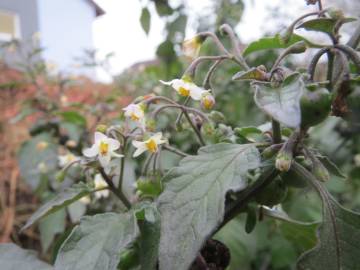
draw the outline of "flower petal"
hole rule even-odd
[[[99,157],[98,158],[100,163],[103,168],[104,168],[108,167],[110,162],[111,158],[110,154],[106,154],[108,155],[99,155]]]
[[[162,84],[171,86],[174,82],[176,80],[168,81],[159,80]]]
[[[108,137],[104,134],[100,132],[95,132],[94,137],[95,143],[102,140],[106,140]]]
[[[91,148],[84,149],[83,151],[83,155],[87,157],[96,157],[94,156],[98,155],[98,149],[97,145],[93,144]]]
[[[192,99],[196,100],[200,100],[202,96],[204,93],[208,92],[208,91],[201,88],[195,85],[191,87],[190,91],[190,95]]]
[[[145,145],[146,144],[142,144],[139,148],[137,148],[133,155],[133,157],[136,157],[140,155],[146,151],[147,149]]]
[[[107,142],[109,146],[109,151],[113,151],[118,149],[120,146],[120,142],[117,140],[111,138],[107,138]]]
[[[137,148],[142,147],[140,146],[144,145],[144,142],[138,141],[132,141],[132,145]]]

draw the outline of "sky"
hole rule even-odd
[[[148,37],[141,28],[139,21],[143,1],[135,0],[95,0],[106,11],[105,15],[96,19],[93,26],[94,38],[94,45],[99,51],[100,56],[113,51],[115,55],[111,62],[112,73],[117,74],[133,64],[138,62],[153,59],[157,45],[164,39],[164,22],[159,18],[154,10],[151,10],[152,15],[150,32]],[[279,21],[269,20],[271,13],[275,11],[276,17],[285,16],[285,24],[298,16],[306,7],[303,0],[287,0],[285,5],[280,5],[284,0],[245,0],[245,12],[242,20],[236,29],[237,32],[242,41],[246,43],[258,39],[265,33],[279,30]],[[202,13],[200,12],[211,4],[211,0],[186,0],[186,7],[191,11],[189,25],[194,23],[192,14]],[[195,34],[190,28],[186,34],[188,38]],[[106,80],[106,75],[102,73],[99,74],[100,79]]]

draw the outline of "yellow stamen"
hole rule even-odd
[[[209,98],[208,100],[207,98],[203,100],[203,104],[206,109],[211,109],[213,107],[213,103]]]
[[[157,150],[157,143],[152,139],[150,139],[146,142],[145,143],[147,148],[150,152],[155,153]]]
[[[100,154],[102,155],[106,155],[108,153],[108,149],[109,145],[106,143],[102,141],[101,142],[99,146]]]
[[[131,114],[131,118],[133,121],[137,121],[141,118],[139,117],[134,113]]]
[[[180,87],[178,91],[178,93],[182,96],[189,96],[190,92],[190,90],[183,87]]]

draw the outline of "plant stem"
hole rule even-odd
[[[217,62],[216,60],[212,66],[211,66],[206,75],[203,81],[203,88],[205,89],[209,89],[211,88],[210,81],[211,78],[214,72],[218,66],[223,60],[217,60]],[[212,89],[212,93],[215,97],[213,90]]]
[[[282,139],[281,132],[281,127],[279,122],[274,119],[272,119],[272,126],[273,138],[273,142],[274,144],[278,144],[281,143]]]
[[[274,178],[279,174],[279,171],[275,169],[276,168],[272,166],[265,170],[265,171],[256,182],[246,189],[242,191],[238,192],[238,198],[234,201],[228,203],[225,207],[225,213],[223,221],[217,229],[217,231],[221,229],[226,223],[235,217],[235,216],[246,208],[247,203],[249,203],[253,196],[262,190],[271,183]]]
[[[353,48],[346,45],[342,45],[338,44],[333,46],[335,47],[334,48],[338,49],[345,53],[353,62],[356,66],[359,73],[360,71],[360,58],[357,51],[353,49]]]
[[[185,153],[180,150],[173,147],[169,145],[163,145],[163,147],[162,145],[163,149],[168,150],[166,151],[172,152],[182,157],[185,157],[189,155]]]
[[[231,56],[227,55],[221,55],[219,56],[201,56],[195,59],[188,67],[185,71],[184,74],[184,76],[188,75],[189,76],[192,78],[194,78],[196,69],[199,64],[204,61],[214,61],[228,59],[232,59]]]
[[[325,48],[320,49],[314,56],[310,63],[310,65],[308,67],[307,73],[308,73],[310,77],[309,76],[309,81],[313,81],[315,72],[316,66],[319,60],[323,54],[327,53],[330,49],[329,47],[325,47]]]
[[[186,110],[183,111],[186,118],[195,132],[198,138],[201,145],[203,146],[205,145],[205,141],[203,139],[200,131],[199,130],[194,124]]]
[[[334,53],[330,51],[328,51],[327,54],[328,59],[327,74],[327,79],[329,82],[327,86],[330,92],[332,89],[332,77],[334,66]]]
[[[132,208],[130,203],[126,197],[122,192],[121,190],[117,189],[110,178],[105,172],[103,168],[100,168],[98,169],[103,178],[108,185],[110,190],[118,197],[127,208],[128,209]]]
[[[358,25],[355,31],[348,42],[347,43],[346,45],[354,49],[356,49],[356,48],[358,45],[360,41],[360,23],[358,23]]]

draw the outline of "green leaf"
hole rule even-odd
[[[266,72],[258,68],[254,67],[250,69],[251,70],[237,72],[234,76],[233,74],[232,80],[240,80],[244,81],[251,80],[266,81],[268,78]]]
[[[149,205],[141,211],[143,211],[144,219],[138,221],[138,225],[139,225],[141,236],[139,240],[139,247],[140,269],[143,270],[151,270],[156,269],[159,251],[160,233],[160,214],[157,209],[154,205]]]
[[[360,263],[360,256],[356,256],[360,254],[360,215],[344,208],[340,205],[328,194],[327,200],[324,201],[323,222],[319,229],[319,241],[316,247],[308,251],[301,256],[298,261],[298,265],[299,269],[316,269],[339,270],[350,270],[359,269]]]
[[[302,79],[300,74],[296,75],[291,82],[287,84],[283,83],[280,87],[276,88],[272,88],[270,84],[254,84],[255,90],[256,90],[254,98],[257,105],[262,110],[276,120],[288,127],[299,127],[301,120],[300,100],[304,87],[304,83]]]
[[[10,243],[0,244],[0,266],[1,270],[50,270],[54,268],[50,265],[37,259],[34,251],[22,249],[14,244]]]
[[[121,214],[111,213],[105,213],[92,216],[86,216],[82,218],[79,225],[75,227],[70,235],[66,240],[61,247],[55,262],[55,270],[64,270],[68,269],[75,270],[115,270],[120,260],[120,253],[136,239],[139,233],[138,227],[136,223],[136,219],[133,213],[125,213]]]
[[[225,195],[230,190],[238,191],[243,189],[248,185],[244,176],[250,170],[260,167],[260,155],[256,147],[251,144],[239,145],[222,143],[204,147],[200,149],[197,156],[190,156],[183,159],[178,167],[171,170],[164,178],[165,188],[158,200],[159,209],[162,218],[159,261],[161,270],[172,269],[188,269],[202,245],[223,219]]]
[[[289,43],[284,43],[280,37],[279,34],[278,34],[273,37],[268,37],[262,38],[249,44],[245,49],[243,52],[243,56],[247,56],[251,53],[262,50],[274,49],[287,48],[296,43],[300,41],[305,41],[308,46],[311,47],[316,47],[316,45],[312,43],[303,37],[295,34],[292,34],[288,42]]]
[[[329,34],[333,34],[334,29],[339,20],[334,19],[330,18],[315,18],[317,19],[312,19],[304,22],[298,26],[297,25],[297,29],[302,28],[303,28],[309,31],[316,31],[323,32]],[[341,20],[342,23],[346,23],[351,22],[357,20],[354,18],[345,18]]]
[[[345,174],[338,168],[336,164],[331,161],[327,156],[317,156],[317,157],[320,161],[330,173],[338,177],[346,179],[347,178]]]
[[[41,175],[45,172],[53,172],[57,167],[58,163],[58,159],[57,146],[53,143],[52,138],[48,133],[43,133],[34,137],[23,144],[22,145],[18,153],[18,161],[21,175],[25,181],[31,188],[33,190],[37,189],[41,181]],[[39,147],[42,145],[47,147]]]
[[[64,209],[62,209],[58,211],[47,216],[39,222],[40,239],[42,248],[42,253],[46,253],[54,239],[56,235],[64,232],[66,225],[66,213]]]
[[[155,3],[155,7],[157,12],[160,17],[165,16],[171,15],[173,13],[173,9],[171,7],[168,3],[168,0],[153,0]]]
[[[91,193],[94,192],[94,189],[83,183],[78,183],[69,188],[68,188],[63,191],[59,193],[52,199],[47,202],[38,209],[29,219],[25,225],[21,230],[23,231],[40,219],[65,207],[70,204]]]
[[[61,131],[62,129],[62,134],[66,134],[69,138],[69,139],[74,141],[78,144],[84,132],[84,128],[83,127],[71,122],[61,122],[60,125]]]
[[[314,176],[298,163],[294,163],[293,166],[295,170],[306,177],[317,190],[320,195],[323,202],[323,220],[321,225],[318,230],[318,243],[314,248],[306,252],[299,258],[297,263],[298,269],[305,269],[350,270],[359,269],[360,263],[360,234],[360,214],[351,211],[342,207],[330,194],[326,189]]]
[[[74,111],[65,111],[67,112],[63,112],[57,113],[64,119],[62,120],[68,122],[81,126],[86,126],[86,119],[81,115],[78,112]]]
[[[143,29],[147,36],[149,34],[151,19],[151,15],[149,11],[145,6],[142,10],[140,18],[140,22]]]

